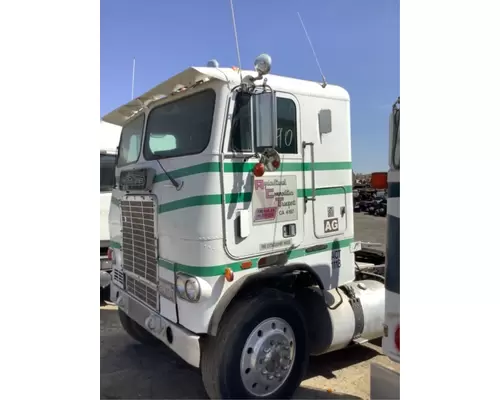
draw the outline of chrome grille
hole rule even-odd
[[[124,284],[124,275],[122,271],[115,268],[113,270],[113,280],[117,283],[123,288]]]
[[[127,292],[131,294],[135,297],[151,307],[156,310],[158,309],[158,300],[157,291],[146,284],[128,275],[126,281],[127,283],[126,288]]]
[[[155,237],[155,231],[156,209],[154,199],[150,196],[129,196],[121,201],[123,267],[125,271],[130,272],[156,285],[157,283],[157,245]]]

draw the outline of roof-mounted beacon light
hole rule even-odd
[[[254,63],[254,67],[260,78],[261,77],[269,73],[271,69],[272,60],[270,56],[269,55],[264,53],[260,55],[256,58]]]
[[[208,61],[207,66],[208,67],[215,68],[219,68],[219,64],[217,60],[216,59],[212,59]]]

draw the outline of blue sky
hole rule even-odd
[[[347,89],[351,97],[351,114],[353,166],[355,172],[368,172],[387,169],[388,120],[391,105],[400,94],[399,0],[233,0],[238,31],[243,68],[252,69],[254,58],[261,53],[271,54],[273,61],[273,73],[304,79],[320,81],[321,77],[296,13],[300,12],[314,46],[327,81]],[[132,58],[136,58],[135,92],[136,96],[192,65],[204,66],[209,59],[216,58],[222,66],[232,66],[237,64],[229,0],[101,0],[101,48],[100,52],[101,78],[101,116],[130,100],[131,92]]]

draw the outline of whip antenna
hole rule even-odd
[[[307,39],[311,48],[313,55],[315,59],[320,73],[322,77],[323,84],[322,85],[323,88],[327,86],[326,78],[325,77],[323,73],[317,56],[312,43],[302,19],[300,14],[298,11],[297,14],[302,26]]]
[[[237,55],[239,67],[240,80],[242,81],[243,80],[242,75],[242,69],[239,45],[236,26],[234,9],[233,2],[232,0],[229,0],[230,2],[232,17],[233,26],[235,39]]]
[[[133,60],[132,73],[132,82],[131,97],[132,101],[134,98],[134,92],[135,74],[135,63],[136,61],[134,56]]]

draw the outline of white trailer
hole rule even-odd
[[[192,366],[200,368],[209,398],[290,398],[304,377],[310,354],[317,355],[381,337],[384,312],[384,276],[363,274],[364,263],[356,263],[355,254],[360,247],[354,240],[349,94],[341,87],[268,74],[271,67],[269,55],[262,55],[255,60],[256,71],[241,71],[236,68],[219,68],[215,61],[208,67],[191,67],[104,117],[104,121],[122,126],[116,173],[118,185],[113,194],[109,217],[113,266],[111,298],[116,303],[123,328],[137,341],[150,345],[166,345]]]
[[[398,98],[393,107],[390,119],[389,162],[389,170],[386,183],[380,182],[382,186],[387,187],[388,191],[387,214],[386,266],[385,275],[385,309],[383,345],[383,352],[394,362],[400,363],[400,131],[399,127],[400,115],[400,99]],[[371,366],[371,399],[377,400],[400,399],[400,374],[374,362]]]
[[[109,299],[109,287],[111,279],[110,274],[112,270],[111,261],[109,255],[109,245],[110,241],[109,230],[109,222],[108,220],[111,200],[112,190],[115,185],[115,169],[117,150],[121,132],[121,127],[101,121],[100,128],[100,224],[100,275],[101,301]]]

